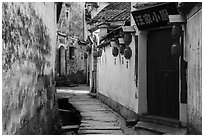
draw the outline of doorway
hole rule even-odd
[[[147,44],[147,101],[148,113],[151,115],[166,117],[175,119],[179,119],[179,62],[178,58],[175,58],[171,56],[171,47],[172,43],[171,28],[166,28],[164,29],[150,30],[147,35],[148,39]]]
[[[59,66],[59,72],[60,76],[65,75],[65,50],[64,46],[61,46],[59,49],[59,63],[60,61]]]

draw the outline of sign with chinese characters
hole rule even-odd
[[[169,23],[169,19],[168,15],[173,15],[178,14],[176,3],[171,2],[173,3],[168,3],[162,4],[152,7],[139,10],[133,11],[132,14],[137,26],[139,30],[143,30],[146,29],[159,27],[167,25],[168,21]]]

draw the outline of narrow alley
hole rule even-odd
[[[132,135],[202,135],[202,130],[202,27],[202,2],[139,2],[135,1],[119,2],[84,2],[54,2],[2,2],[2,127],[2,135],[9,135]]]
[[[81,116],[81,123],[79,126],[75,125],[76,126],[72,126],[66,125],[68,126],[63,126],[61,127],[65,129],[68,128],[78,128],[78,130],[76,134],[80,135],[93,134],[101,134],[118,135],[137,134],[135,130],[132,128],[125,126],[125,119],[119,114],[114,111],[106,105],[100,101],[92,95],[90,93],[88,89],[89,87],[85,85],[80,85],[76,87],[61,87],[57,89],[57,97],[60,98],[68,98],[68,102],[71,104],[80,112]],[[70,134],[69,131],[68,134]]]

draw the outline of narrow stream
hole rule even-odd
[[[59,98],[58,101],[58,107],[61,120],[62,134],[69,134],[73,135],[77,134],[77,132],[81,123],[81,116],[80,112],[73,107],[73,105],[68,102],[68,98]]]

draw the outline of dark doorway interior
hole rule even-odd
[[[59,49],[59,72],[60,76],[65,75],[65,49],[62,45]]]
[[[165,29],[161,29],[153,30],[149,31],[148,36],[147,57],[147,79],[148,77],[147,86],[147,94],[148,112],[149,114],[154,115],[171,118],[178,119],[179,117],[179,69],[179,65],[178,58],[175,58],[171,56],[171,49],[172,41],[171,32],[171,28],[167,28]]]

